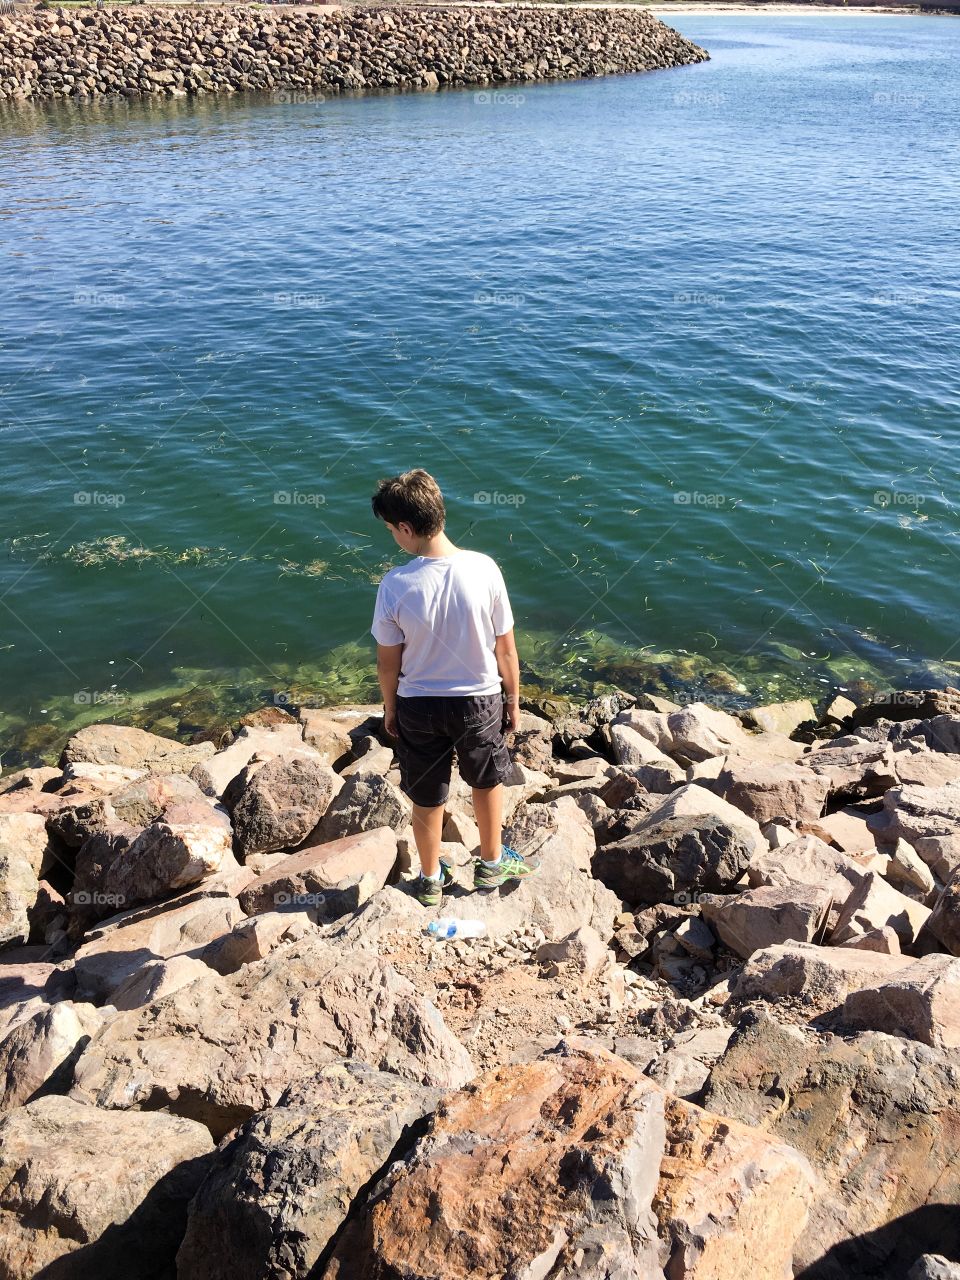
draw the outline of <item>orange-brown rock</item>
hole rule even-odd
[[[789,1148],[669,1095],[632,1065],[582,1040],[569,1042],[534,1062],[494,1070],[443,1102],[407,1162],[392,1165],[341,1237],[324,1277],[331,1280],[363,1275],[368,1280],[481,1280],[621,1276],[644,1280],[668,1276],[720,1280],[742,1276],[747,1263],[752,1280],[782,1280],[791,1274],[792,1243],[804,1226],[815,1178],[806,1160]]]

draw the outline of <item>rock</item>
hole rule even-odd
[[[751,856],[764,852],[768,846],[758,823],[733,805],[704,787],[695,783],[688,783],[674,791],[646,816],[644,826],[652,826],[669,818],[711,816],[719,818],[738,833],[750,849]]]
[[[934,1047],[954,1050],[960,1047],[960,959],[942,954],[931,954],[901,966],[892,974],[850,992],[845,1001],[840,1019],[843,1026],[856,1030],[873,1030],[906,1037]]]
[[[898,956],[902,955],[899,936],[890,926],[884,926],[879,929],[870,930],[861,934],[854,934],[845,941],[834,945],[836,949],[853,949],[871,951],[892,956]]]
[[[718,779],[718,792],[725,799],[763,826],[779,817],[795,822],[818,820],[822,813],[829,790],[828,780],[799,765],[787,763],[755,763],[743,757],[728,755]]]
[[[82,785],[86,791],[98,792],[107,795],[121,788],[129,786],[146,776],[145,769],[124,767],[118,765],[87,762],[77,762],[66,765],[63,776],[66,781]]]
[[[708,963],[713,959],[716,943],[716,939],[711,929],[699,916],[689,916],[673,931],[673,936],[683,949],[695,959]]]
[[[343,782],[329,765],[302,756],[279,754],[263,764],[249,777],[245,772],[240,782],[237,799],[232,811],[235,850],[241,861],[254,854],[298,847],[308,837],[329,809],[331,802],[344,786]]]
[[[818,837],[809,835],[796,838],[780,849],[762,855],[753,860],[747,870],[747,876],[750,887],[773,886],[789,887],[791,883],[826,888],[834,899],[829,922],[831,928],[835,926],[842,906],[849,896],[851,889],[862,882],[866,874],[865,870],[845,854],[833,849]]]
[[[118,1010],[136,1009],[159,1000],[195,980],[206,976],[209,970],[208,965],[200,959],[182,952],[165,959],[148,960],[109,993],[110,1006]]]
[[[62,1000],[52,1005],[43,1007],[13,1029],[0,1042],[0,1111],[10,1111],[28,1102],[51,1078],[69,1068],[73,1057],[102,1022],[102,1013],[91,1005]]]
[[[651,764],[674,770],[682,780],[683,774],[678,765],[646,737],[628,725],[614,723],[611,727],[611,736],[615,760],[619,765],[628,768]]]
[[[857,711],[857,704],[850,699],[837,694],[828,705],[823,715],[821,722],[827,724],[840,724],[851,717]]]
[[[192,770],[190,775],[204,794],[217,798],[222,797],[228,786],[257,756],[262,763],[280,754],[289,756],[296,754],[324,763],[323,756],[303,741],[303,725],[284,722],[270,727],[243,727],[229,746],[197,764]]]
[[[30,933],[29,913],[39,894],[39,877],[46,869],[52,856],[43,816],[24,812],[20,814],[0,814],[0,947],[15,946],[27,943]]]
[[[887,817],[887,825],[882,839],[892,841],[902,838],[921,851],[919,841],[933,837],[955,837],[960,834],[960,781],[936,787],[910,785],[889,788],[883,796],[883,804]]]
[[[668,714],[661,712],[635,708],[618,713],[611,725],[611,736],[616,726],[622,725],[646,738],[662,752],[668,753],[673,744],[673,735],[668,724]]]
[[[0,1118],[0,1273],[10,1280],[27,1280],[41,1274],[73,1280],[91,1276],[103,1280],[170,1275],[185,1223],[187,1207],[202,1178],[212,1141],[203,1126],[163,1113],[125,1113],[86,1106],[65,1097],[44,1097]]]
[[[553,729],[550,721],[527,710],[520,710],[520,730],[514,731],[510,744],[511,757],[518,763],[534,771],[541,772],[549,772],[554,762],[552,756],[552,745]]]
[[[789,737],[801,725],[816,721],[817,717],[813,704],[808,700],[795,700],[760,706],[744,711],[741,716],[747,724],[753,728]]]
[[[329,805],[313,836],[314,843],[324,843],[383,827],[399,832],[408,824],[410,816],[410,805],[397,787],[378,775],[356,775],[347,779],[342,788]]]
[[[738,718],[702,703],[694,703],[667,716],[667,724],[670,734],[669,752],[687,764],[733,753],[749,756],[751,739]]]
[[[324,762],[334,767],[343,765],[354,750],[355,742],[367,734],[381,735],[383,722],[382,707],[372,705],[366,706],[349,706],[334,708],[301,708],[299,713],[304,743],[319,753]]]
[[[355,1197],[390,1159],[396,1159],[402,1139],[412,1143],[411,1126],[436,1106],[441,1093],[355,1061],[336,1060],[284,1092],[277,1105],[252,1117],[219,1149],[211,1169],[192,1202],[185,1236],[177,1257],[177,1280],[263,1280],[267,1277],[306,1277],[342,1224]]]
[[[608,964],[612,958],[604,941],[596,931],[586,924],[557,942],[546,942],[539,947],[536,954],[540,963],[553,963],[567,966],[582,978],[583,985],[589,984]]]
[[[838,944],[859,933],[866,933],[888,925],[896,931],[903,946],[910,946],[929,917],[930,909],[900,893],[874,872],[867,872],[863,878],[852,890],[841,908],[830,939],[831,943]]]
[[[97,889],[113,897],[113,905],[132,907],[138,904],[152,902],[174,891],[192,886],[218,870],[231,853],[231,828],[226,814],[201,801],[190,804],[173,804],[165,810],[162,818],[146,827],[106,869]]]
[[[926,923],[926,929],[951,955],[960,956],[960,872],[957,872],[940,895]]]
[[[890,852],[890,859],[887,878],[918,890],[926,896],[936,888],[934,878],[929,868],[909,844],[901,838]]]
[[[952,1262],[940,1255],[930,1254],[924,1254],[916,1261],[907,1274],[906,1280],[960,1280],[960,1264]]]
[[[700,902],[702,915],[715,931],[722,942],[742,957],[749,958],[756,950],[791,941],[811,942],[822,932],[832,900],[831,892],[820,887],[794,884],[789,886],[771,886],[748,890],[738,895],[726,897],[702,896]]]
[[[748,866],[753,851],[740,832],[719,818],[707,816],[667,818],[656,825],[644,824],[624,838],[599,848],[593,858],[593,874],[620,897],[631,904],[650,904],[665,901],[686,902],[701,891],[726,892],[738,880]]]
[[[917,750],[907,747],[894,750],[893,761],[898,781],[902,785],[918,785],[926,787],[937,787],[960,780],[960,759],[956,754],[946,755],[937,750]]]
[[[850,855],[873,851],[876,847],[876,836],[866,816],[851,808],[847,807],[830,814],[816,819],[816,826],[823,837],[836,848]]]
[[[802,942],[789,942],[771,946],[754,952],[731,984],[731,993],[738,1002],[759,999],[775,1002],[789,999],[797,1002],[805,1016],[813,1017],[838,1008],[852,991],[889,977],[910,966],[911,959],[898,955],[889,955],[867,950],[818,946]]]
[[[389,827],[379,827],[321,844],[306,847],[294,854],[283,855],[278,862],[241,892],[239,902],[248,915],[266,911],[312,910],[328,916],[335,908],[336,900],[331,892],[346,881],[368,877],[366,896],[384,887],[397,862],[397,836]]]
[[[838,738],[821,744],[802,757],[798,764],[827,779],[831,795],[852,800],[868,799],[882,796],[897,780],[892,751],[886,742],[878,743],[853,739]]]
[[[323,1280],[339,1280],[359,1274],[372,1280],[402,1275],[435,1280],[458,1274],[484,1280],[510,1276],[563,1278],[582,1277],[728,1276],[724,1259],[748,1253],[755,1261],[752,1275],[771,1279],[788,1274],[793,1240],[803,1227],[814,1178],[805,1160],[792,1151],[668,1095],[626,1061],[576,1041],[536,1061],[489,1072],[474,1085],[442,1103],[410,1156],[391,1166],[339,1239]]]
[[[302,915],[293,915],[285,911],[268,911],[243,920],[235,926],[231,932],[216,939],[205,947],[201,954],[202,962],[223,976],[236,972],[244,965],[263,959],[283,942],[299,941],[315,932],[315,927]]]
[[[385,775],[391,768],[393,764],[394,754],[391,748],[378,746],[366,752],[358,759],[345,766],[341,771],[341,776],[345,778],[358,774],[372,774]]]
[[[856,726],[871,725],[884,718],[894,722],[915,719],[930,719],[940,715],[954,715],[960,708],[960,698],[956,690],[946,689],[910,691],[898,690],[877,697],[857,709],[853,716]]]
[[[49,948],[42,946],[7,950],[0,959],[0,1036],[4,1035],[39,1009],[63,999],[69,999],[75,994],[76,982],[71,966],[49,963]]]
[[[114,791],[110,798],[110,803],[113,813],[120,822],[139,827],[144,827],[159,819],[170,805],[183,804],[199,805],[205,803],[203,793],[192,778],[182,773],[166,774],[145,774],[138,779]]]
[[[179,907],[126,912],[108,921],[75,953],[74,968],[80,997],[96,1002],[110,1000],[112,993],[150,961],[181,955],[192,955],[197,959],[210,941],[230,931],[245,916],[238,902],[230,897],[197,898]]]
[[[335,1058],[352,1057],[416,1082],[443,1087],[458,1087],[474,1074],[469,1058],[431,1003],[418,996],[410,982],[374,955],[313,939],[283,946],[225,979],[213,973],[145,1008],[117,1014],[95,1036],[77,1061],[72,1096],[107,1108],[163,1108],[204,1122],[217,1139],[259,1110],[275,1105],[286,1088]]]
[[[43,791],[47,785],[55,783],[61,779],[62,775],[59,769],[49,766],[23,768],[0,778],[0,796],[21,789],[32,791]]]
[[[108,724],[94,724],[85,726],[72,735],[65,746],[59,762],[61,769],[83,762],[93,764],[157,772],[190,772],[198,762],[214,755],[214,745],[209,742],[187,745],[134,727]]]
[[[471,853],[479,849],[480,845],[479,829],[474,819],[459,810],[455,809],[446,813],[442,833],[443,841],[463,844]],[[415,841],[412,852],[416,856]],[[412,838],[412,826],[410,830]]]
[[[727,1051],[711,1072],[704,1103],[711,1110],[760,1129],[804,1153],[821,1175],[808,1223],[794,1254],[794,1274],[810,1273],[825,1280],[848,1280],[854,1276],[895,1276],[904,1274],[918,1253],[960,1244],[956,1212],[951,1208],[960,1201],[960,1169],[954,1157],[960,1124],[960,1103],[955,1055],[892,1036],[869,1032],[846,1037],[810,1034],[764,1016],[740,1023]]]

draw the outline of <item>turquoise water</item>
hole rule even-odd
[[[398,553],[368,509],[377,477],[423,464],[447,492],[450,536],[499,558],[511,592],[527,686],[585,691],[608,682],[734,699],[949,680],[959,659],[958,439],[960,22],[950,18],[682,15],[675,25],[711,51],[711,63],[664,73],[509,90],[280,103],[261,99],[21,109],[0,116],[0,444],[4,493],[0,587],[0,751],[48,751],[81,719],[128,718],[187,734],[255,701],[376,696],[369,625],[377,579]]]

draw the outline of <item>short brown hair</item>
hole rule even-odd
[[[372,507],[374,516],[396,526],[402,522],[408,522],[418,536],[433,536],[442,531],[445,523],[445,508],[442,493],[435,479],[425,469],[415,469],[390,478],[381,480],[372,499]]]

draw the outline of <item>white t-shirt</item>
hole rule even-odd
[[[495,560],[482,553],[463,549],[442,557],[415,556],[408,563],[389,570],[379,585],[371,632],[379,643],[386,645],[404,644],[398,692],[399,696],[474,696],[499,692],[501,683],[494,651],[495,637],[510,631],[514,622],[503,576]]]

